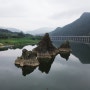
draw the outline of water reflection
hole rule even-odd
[[[72,54],[78,58],[82,64],[90,64],[90,45],[86,44],[76,43],[70,43],[71,48],[72,50]],[[44,73],[48,74],[51,68],[53,62],[55,58],[55,56],[50,59],[49,58],[45,59],[38,59],[40,64],[39,63],[38,70],[39,70],[43,73]],[[31,73],[37,68],[35,67],[20,67],[22,70],[22,75],[26,76],[26,75]],[[65,61],[68,61],[70,56],[70,52],[65,52],[67,53],[59,53],[59,55],[63,58],[67,60]],[[60,44],[54,43],[55,45],[59,45]]]
[[[79,58],[79,59],[82,64],[90,64],[90,45],[88,44],[75,43],[71,43],[72,53],[74,55]]]
[[[86,44],[78,43],[70,42],[70,45],[72,50],[72,54],[78,58],[82,64],[90,64],[90,44]],[[53,42],[56,47],[60,47],[58,46],[62,43],[60,42]],[[66,55],[64,54],[65,55],[61,55],[61,57],[68,59],[69,54],[68,52],[68,56],[67,54],[66,57],[63,57]]]
[[[43,74],[45,72],[47,75],[49,73],[50,69],[55,57],[51,57],[53,58],[49,58],[45,59],[46,58],[42,59],[38,59],[40,64],[39,63],[38,70],[40,70]],[[37,67],[27,66],[22,67],[18,65],[14,65],[17,67],[22,69],[22,75],[25,76],[32,73]]]
[[[0,51],[5,51],[9,49],[17,49],[17,48],[21,49],[26,45],[19,45],[17,46],[5,46],[2,48],[0,48]]]
[[[22,75],[25,76],[33,72],[36,68],[37,67],[33,67],[27,66],[21,67],[18,65],[14,65],[17,67],[22,69]]]
[[[61,57],[66,59],[66,62],[69,58],[70,54],[70,52],[65,52],[67,53],[60,53],[60,55]]]
[[[44,71],[47,75],[49,73],[50,69],[55,57],[51,58],[50,60],[50,58],[44,59],[39,59],[39,64],[40,62],[39,69],[43,74]]]
[[[19,57],[22,53],[21,49],[10,49],[6,51],[1,51],[0,54],[0,90],[47,90],[48,87],[48,90],[90,90],[90,61],[89,63],[90,58],[89,53],[90,55],[90,47],[89,45],[85,45],[77,44],[72,43],[71,47],[72,49],[72,55],[71,53],[69,57],[67,62],[65,59],[64,57],[64,59],[60,57],[60,54],[55,57],[55,59],[53,58],[52,60],[48,60],[48,63],[47,60],[42,59],[40,65],[37,67],[20,67],[18,68],[14,66],[14,62],[18,55]],[[27,77],[23,77],[22,75],[26,76],[27,74]],[[80,63],[81,60],[84,63]],[[40,73],[44,72],[43,73],[43,74]],[[25,48],[27,49],[26,46]],[[86,63],[87,60],[87,65]],[[22,74],[21,72],[22,69]]]

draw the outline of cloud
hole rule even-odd
[[[24,8],[22,4],[18,2],[18,3],[13,0],[8,0],[10,1],[6,0],[0,0],[0,17],[17,17],[24,16],[25,13],[24,13],[26,9],[27,8]],[[12,1],[13,1],[13,2],[12,3]]]
[[[74,20],[80,16],[83,12],[88,11],[89,13],[90,9],[90,4],[89,6],[90,0],[0,0],[0,25],[3,26],[7,26],[12,27],[21,28],[25,29],[23,28],[30,29],[28,28],[34,29],[47,26],[47,27],[51,27],[52,26],[56,27],[63,24],[63,25],[65,25],[67,21],[68,23],[73,20]],[[64,19],[68,20],[66,21],[62,20]],[[62,24],[60,24],[61,22]],[[71,18],[73,19],[70,19]]]
[[[79,10],[69,10],[71,11],[66,11],[57,13],[51,16],[50,15],[51,19],[57,19],[55,20],[59,19],[63,19],[61,18],[66,19],[79,15],[83,14],[81,13],[84,13]]]

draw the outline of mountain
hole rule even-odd
[[[0,29],[4,29],[5,31],[5,29],[12,32],[20,32],[23,31],[15,28],[14,28],[2,27],[0,27]]]
[[[62,36],[86,36],[84,35],[89,36],[90,36],[90,13],[88,12],[86,12],[82,14],[80,18],[73,22],[61,28],[59,28],[59,27],[54,30],[55,31],[50,32],[50,35],[53,36],[57,35]]]
[[[17,34],[18,33],[14,33],[6,29],[4,29],[0,28],[0,38],[7,38],[12,36],[16,36]]]
[[[14,28],[5,28],[8,30],[12,32],[21,32],[21,30]]]
[[[12,32],[7,29],[0,28],[0,39],[5,38],[18,38],[27,36],[31,36],[29,34],[25,34],[22,32]]]
[[[44,28],[40,28],[32,31],[27,31],[26,33],[32,34],[33,35],[40,35],[50,32],[54,30],[54,28],[42,27]]]

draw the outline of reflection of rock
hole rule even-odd
[[[27,66],[21,67],[17,65],[16,66],[21,68],[22,70],[22,75],[25,76],[28,74],[32,73],[36,68],[37,67],[33,67]]]
[[[42,73],[44,72],[48,74],[50,70],[52,64],[54,60],[54,58],[50,58],[52,59],[48,58],[47,59],[46,58],[42,59],[39,59],[39,64],[40,62],[39,69]]]
[[[66,59],[67,61],[69,59],[70,53],[71,52],[66,52],[68,53],[60,53],[60,56]]]
[[[57,51],[56,47],[54,47],[51,41],[48,33],[45,34],[45,35],[40,42],[39,42],[37,47],[32,50],[35,52],[37,52],[37,57],[40,58],[53,58],[50,56],[55,55],[56,55]]]
[[[22,67],[22,74],[25,76],[28,74],[32,73],[36,68],[37,67],[30,67],[24,66],[26,67]]]
[[[15,62],[15,64],[17,64],[21,66],[38,66],[39,64],[38,58],[43,58],[41,59],[46,58],[46,61],[48,57],[50,59],[51,58],[52,60],[52,56],[53,57],[59,53],[62,54],[70,53],[71,51],[70,46],[68,41],[67,41],[60,46],[61,47],[57,49],[57,48],[53,46],[52,41],[51,41],[48,33],[46,33],[44,37],[42,39],[38,44],[38,46],[31,51],[29,51],[25,49],[22,50],[22,56],[18,58],[17,59]]]
[[[53,58],[45,58],[41,59],[43,58],[38,59],[40,64],[39,65],[39,70],[43,73],[44,71],[47,75],[49,73],[51,66],[54,60],[54,56]],[[22,75],[25,76],[28,74],[32,73],[36,68],[37,66],[32,67],[34,66],[20,66],[19,64],[15,64],[15,66],[22,69]]]

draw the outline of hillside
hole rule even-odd
[[[67,36],[85,36],[85,35],[89,36],[90,34],[90,13],[83,13],[80,18],[70,24],[67,25],[61,28],[57,28],[49,34],[52,36],[54,35]]]
[[[50,32],[54,30],[54,28],[42,27],[44,28],[40,28],[32,31],[29,31],[25,32],[33,35],[42,35],[46,33]]]
[[[24,34],[23,32],[12,32],[7,29],[4,29],[0,28],[0,38],[13,38],[24,37],[26,35],[28,34]]]
[[[5,38],[13,36],[16,36],[17,34],[10,31],[9,30],[0,28],[0,38]]]
[[[12,32],[20,32],[23,31],[15,28],[14,28],[5,28],[8,30]]]

